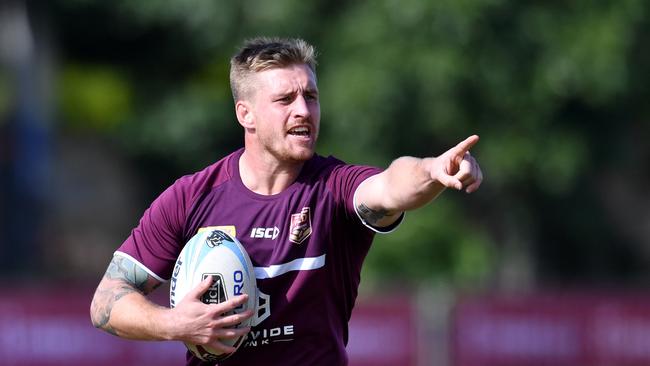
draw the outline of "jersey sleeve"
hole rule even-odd
[[[364,181],[370,177],[380,173],[382,169],[376,167],[357,165],[351,165],[343,164],[334,168],[328,180],[328,185],[337,203],[345,207],[345,211],[348,217],[358,221],[373,231],[381,233],[391,232],[398,227],[402,220],[404,215],[403,213],[397,221],[388,227],[375,227],[365,222],[358,213],[355,206],[354,198],[356,190]]]
[[[118,249],[115,254],[129,257],[133,259],[149,273],[161,281],[169,280],[175,262],[182,248],[183,229],[185,222],[185,210],[190,200],[179,181],[168,188],[157,198],[153,202],[143,215],[137,227],[133,229],[130,235]]]

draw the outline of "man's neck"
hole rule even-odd
[[[245,150],[239,160],[239,170],[242,182],[249,189],[257,194],[266,195],[272,195],[280,193],[289,187],[297,178],[304,164],[297,162],[280,162],[272,157],[251,153]]]

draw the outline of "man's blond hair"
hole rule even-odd
[[[277,38],[258,37],[253,39],[247,40],[237,54],[232,57],[230,63],[230,81],[232,93],[235,102],[250,96],[250,78],[254,73],[274,68],[280,68],[298,64],[305,64],[311,69],[315,77],[316,59],[316,54],[313,46],[301,39],[293,38],[289,39]]]

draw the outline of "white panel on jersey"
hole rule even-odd
[[[255,275],[257,279],[262,279],[273,278],[291,271],[308,270],[314,270],[323,267],[325,263],[325,254],[318,257],[299,258],[289,262],[282,264],[265,267],[254,267]]]
[[[251,322],[251,326],[256,326],[266,319],[271,315],[270,304],[270,295],[264,293],[258,289],[257,294],[257,310],[254,314]]]

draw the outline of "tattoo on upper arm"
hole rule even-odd
[[[138,292],[144,294],[151,292],[161,284],[129,258],[115,256],[111,261],[105,274],[104,279],[120,281],[118,285],[100,286],[96,292],[91,307],[91,317],[95,327],[103,329],[112,334],[118,335],[116,330],[109,325],[112,310],[116,302],[123,297],[129,294]]]
[[[115,256],[110,263],[105,275],[107,278],[121,280],[125,281],[131,284],[137,289],[143,293],[148,293],[147,289],[147,285],[150,279],[150,275],[133,261],[127,257]]]
[[[381,220],[388,217],[394,216],[394,213],[389,213],[389,211],[384,209],[375,210],[370,208],[362,203],[357,206],[357,209],[360,215],[367,223],[371,225],[375,225]]]

